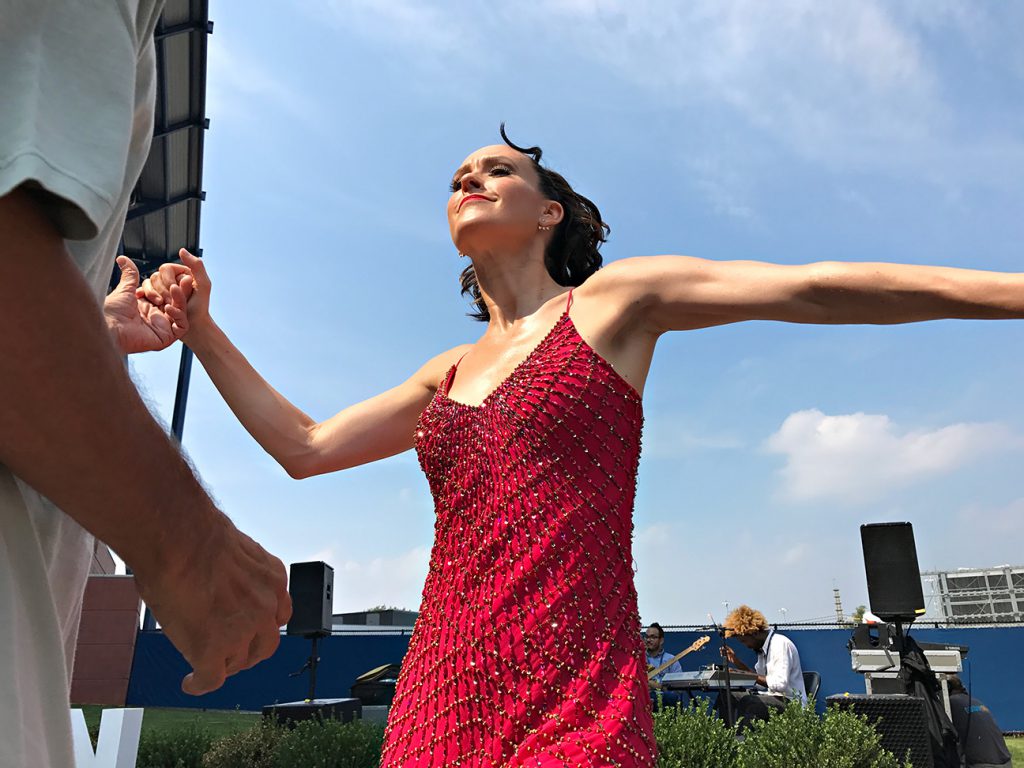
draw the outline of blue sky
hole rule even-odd
[[[322,1],[229,3],[213,0],[202,242],[214,283],[213,314],[262,374],[315,419],[395,385],[437,352],[480,335],[457,291],[458,257],[448,238],[444,209],[450,174],[473,149],[496,141],[501,120],[517,142],[542,145],[547,162],[597,203],[613,228],[605,259],[663,253],[795,263],[829,259],[898,261],[1020,271],[1024,262],[1024,5],[941,1],[886,2],[585,0],[507,3]],[[753,322],[663,338],[645,392],[646,424],[635,517],[636,578],[643,621],[696,622],[745,601],[777,620],[833,616],[832,586],[840,587],[847,610],[867,600],[858,526],[866,521],[912,520],[921,566],[934,569],[1024,562],[1024,354],[1024,322],[942,322],[902,327],[814,327]],[[432,502],[413,453],[327,477],[294,482],[245,434],[196,365],[185,428],[185,448],[211,492],[236,523],[287,562],[322,558],[335,568],[337,612],[384,604],[417,607],[433,533]],[[169,421],[179,353],[176,349],[132,359],[134,376],[160,416]]]

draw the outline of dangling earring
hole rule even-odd
[[[462,258],[467,258],[467,254],[460,252],[459,253],[459,257]]]
[[[551,228],[551,226],[543,226],[539,224],[538,225],[538,230],[543,231],[549,231]]]

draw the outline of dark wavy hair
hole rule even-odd
[[[561,203],[564,213],[563,218],[555,228],[545,251],[545,265],[551,278],[561,286],[579,286],[603,265],[599,248],[607,239],[611,229],[602,219],[599,209],[592,201],[576,192],[562,175],[541,165],[542,150],[539,146],[522,147],[512,142],[505,133],[505,123],[500,123],[500,135],[506,145],[530,158],[539,179],[539,187],[544,197]],[[473,302],[473,310],[467,314],[477,320],[487,322],[491,317],[481,294],[474,268],[471,264],[460,274],[461,294],[470,296]]]

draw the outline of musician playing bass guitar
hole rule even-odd
[[[647,667],[648,674],[663,666],[674,655],[664,650],[664,629],[656,622],[652,622],[644,633]],[[661,691],[661,681],[667,673],[678,673],[682,671],[680,661],[675,661],[666,668],[649,678],[649,683],[652,700],[657,706],[659,699],[663,706],[670,706],[680,700],[680,693],[673,691]]]

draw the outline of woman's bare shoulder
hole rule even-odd
[[[706,270],[720,263],[696,257],[681,255],[647,255],[626,257],[609,262],[584,282],[580,289],[596,293],[616,290],[631,284],[657,282],[669,274],[676,276]]]
[[[472,348],[473,344],[467,342],[444,351],[430,359],[414,374],[413,378],[432,391],[436,389],[439,383],[453,366]]]

